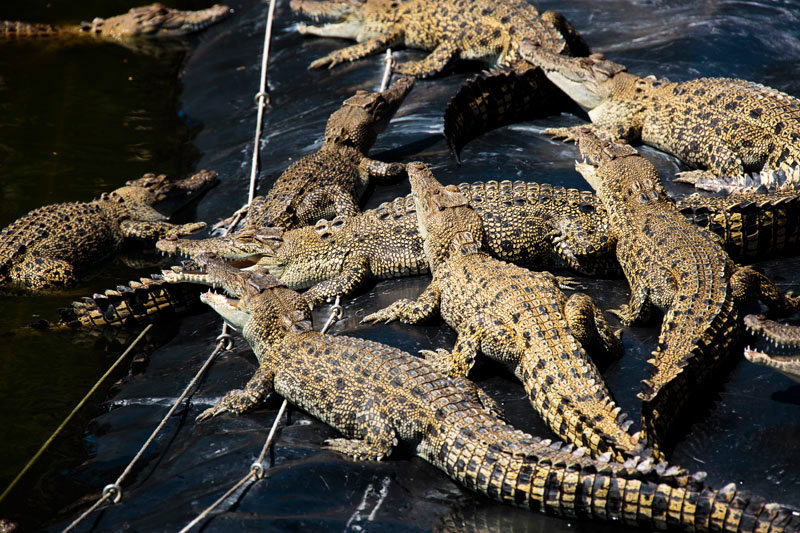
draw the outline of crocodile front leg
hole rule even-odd
[[[357,44],[333,51],[327,55],[315,60],[309,65],[308,69],[318,69],[326,66],[330,69],[341,63],[352,62],[383,51],[397,43],[403,35],[399,32],[390,33],[377,38],[373,38]],[[301,33],[322,36],[352,38],[345,35],[338,34],[340,24],[331,24],[324,26],[307,26],[300,24],[297,29]],[[340,29],[346,30],[348,28],[344,27]]]
[[[611,142],[625,142],[622,138],[617,136],[609,130],[603,129],[593,124],[582,124],[577,126],[548,128],[541,133],[551,136],[555,139],[560,139],[566,142],[578,142],[579,137],[578,132],[584,132],[588,128],[594,135],[601,139]]]
[[[548,222],[552,229],[548,234],[553,246],[554,252],[571,268],[578,272],[588,275],[611,275],[619,273],[619,266],[612,254],[616,246],[616,240],[610,233],[599,231],[593,232],[587,231],[584,223],[574,217],[565,216]]]
[[[416,324],[431,317],[438,311],[441,298],[441,290],[438,286],[437,280],[435,279],[416,300],[401,299],[396,301],[387,307],[364,317],[361,322],[363,324],[384,322],[382,323],[388,323],[395,320],[399,320],[405,323],[412,324]]]
[[[213,407],[206,410],[196,418],[196,422],[201,422],[224,412],[229,411],[238,414],[242,414],[255,408],[265,399],[268,394],[274,390],[274,383],[275,373],[270,369],[259,367],[247,384],[244,389],[235,389],[230,391]]]
[[[359,170],[364,173],[369,178],[386,178],[393,179],[403,177],[407,171],[404,164],[395,162],[391,163],[388,163],[364,157],[359,163]]]
[[[120,228],[124,237],[128,238],[146,240],[151,240],[188,235],[206,227],[205,223],[201,222],[178,225],[165,222],[152,221],[148,222],[141,221],[125,220],[120,224]]]
[[[769,308],[771,314],[775,316],[785,316],[794,313],[800,306],[800,297],[794,296],[791,291],[785,294],[780,291],[777,286],[765,276],[749,267],[739,267],[732,276],[730,280],[733,296],[740,308],[744,303],[754,300],[759,300]]]
[[[446,66],[449,62],[459,51],[458,46],[451,41],[444,41],[437,46],[431,53],[422,60],[400,64],[394,68],[394,73],[421,78],[429,77],[440,73]]]
[[[618,358],[622,353],[622,344],[618,335],[608,324],[602,312],[586,294],[577,293],[570,296],[565,306],[564,314],[571,332],[589,353],[595,353],[599,352],[606,353]]]
[[[315,308],[318,304],[327,299],[340,295],[347,295],[351,293],[363,283],[370,275],[369,261],[367,257],[361,256],[350,256],[344,262],[341,273],[335,277],[324,281],[314,286],[303,294],[311,309]]]

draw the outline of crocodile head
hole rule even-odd
[[[165,200],[170,197],[176,195],[191,195],[198,192],[215,183],[219,173],[208,170],[202,170],[189,177],[181,180],[172,180],[163,174],[158,175],[151,173],[144,174],[143,177],[136,180],[131,180],[126,182],[126,186],[140,187],[149,190],[158,202]]]
[[[327,122],[324,139],[325,144],[351,146],[365,153],[374,143],[378,134],[384,130],[414,85],[414,78],[408,77],[399,78],[392,86],[383,91],[371,93],[366,91],[360,90],[353,96],[344,101],[340,109],[333,113]]]
[[[585,110],[591,110],[598,106],[606,100],[614,89],[616,75],[625,71],[626,67],[608,60],[601,54],[593,54],[587,57],[571,57],[550,52],[530,40],[525,39],[520,47],[520,55],[526,60],[533,64],[542,68],[547,77]]]
[[[329,30],[334,31],[336,36],[341,38],[356,39],[361,33],[364,28],[365,17],[366,13],[365,7],[367,3],[365,0],[331,0],[327,1],[313,0],[291,0],[290,7],[293,11],[307,16],[316,22],[324,21],[331,22],[322,26],[323,31]],[[297,28],[302,33],[305,29],[305,25],[301,24]]]
[[[468,198],[462,194],[456,185],[442,186],[435,178],[426,164],[414,162],[407,165],[407,169],[414,199],[420,233],[424,240],[423,246],[431,267],[434,271],[441,262],[447,259],[451,254],[480,249],[484,239],[483,225],[479,215],[470,207]]]
[[[111,38],[152,37],[174,37],[186,35],[203,29],[226,17],[232,11],[227,6],[218,4],[206,9],[195,11],[182,11],[168,8],[160,3],[156,3],[131,9],[128,13],[104,19],[96,17],[91,23],[81,26],[85,31]]]
[[[244,336],[254,346],[256,355],[264,352],[256,347],[261,343],[269,344],[276,343],[287,331],[299,332],[312,330],[311,312],[304,298],[297,293],[285,287],[275,277],[257,270],[245,271],[239,270],[208,254],[203,254],[197,257],[197,263],[203,270],[206,284],[223,287],[228,296],[211,292],[201,295],[201,300],[212,307],[226,322],[241,330]]]
[[[632,205],[644,205],[653,202],[671,202],[656,169],[648,160],[644,158],[630,145],[612,142],[598,136],[588,126],[574,130],[574,137],[586,162],[576,162],[575,167],[597,193],[599,198],[604,202],[618,199]]]
[[[159,240],[156,244],[157,249],[166,254],[173,255],[178,255],[195,259],[203,254],[211,253],[223,260],[233,263],[237,266],[247,266],[258,262],[262,257],[273,255],[275,249],[279,247],[282,240],[283,231],[279,228],[246,228],[232,235],[202,239],[182,239],[174,237]]]

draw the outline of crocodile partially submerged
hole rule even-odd
[[[327,122],[322,145],[317,151],[300,159],[283,172],[266,195],[255,198],[249,207],[242,231],[257,230],[263,234],[270,228],[290,229],[315,223],[319,219],[338,215],[347,217],[359,214],[358,200],[369,184],[371,178],[394,178],[405,175],[404,165],[397,163],[386,163],[371,159],[367,155],[377,137],[386,127],[414,85],[414,78],[404,76],[384,91],[370,93],[362,90],[344,101],[339,109],[331,115]]]
[[[655,167],[632,147],[599,139],[589,127],[573,130],[584,157],[589,159],[589,163],[576,163],[576,169],[596,191],[608,214],[610,225],[617,237],[616,254],[631,288],[630,302],[616,312],[625,326],[647,323],[655,306],[665,312],[656,350],[653,354],[651,377],[642,381],[642,425],[649,443],[665,447],[674,437],[674,429],[697,404],[693,399],[705,391],[704,384],[717,377],[729,361],[740,332],[740,307],[748,298],[758,298],[776,312],[791,312],[800,305],[800,298],[784,295],[763,275],[747,267],[737,267],[721,247],[717,236],[707,230],[691,225],[677,210],[665,190]]]
[[[169,8],[159,3],[149,5],[130,9],[128,13],[108,18],[95,18],[90,22],[86,22],[76,25],[55,26],[46,24],[35,24],[13,21],[0,21],[0,41],[47,40],[72,41],[76,42],[101,41],[121,42],[144,38],[168,38],[182,36],[199,31],[225,18],[231,11],[229,7],[217,3],[210,8],[194,11],[183,11]]]
[[[594,456],[604,455],[619,460],[642,453],[638,437],[627,432],[631,423],[614,403],[597,368],[587,354],[587,350],[621,354],[621,344],[592,300],[583,294],[575,294],[568,298],[559,288],[563,282],[547,272],[533,272],[495,259],[484,251],[485,235],[481,218],[469,206],[469,199],[454,186],[442,187],[424,163],[411,163],[407,166],[425,253],[433,274],[433,281],[416,300],[401,300],[364,318],[365,323],[388,322],[394,320],[417,324],[439,313],[459,335],[453,351],[426,352],[426,358],[451,376],[466,377],[479,352],[506,364],[523,383],[532,405],[557,435],[578,446],[586,446]]]
[[[658,79],[653,76],[641,77],[628,73],[625,67],[596,54],[585,58],[571,58],[554,53],[527,40],[520,48],[522,56],[540,66],[548,77],[589,113],[594,132],[616,142],[640,142],[671,154],[696,170],[681,173],[677,180],[713,190],[734,190],[739,182],[748,185],[743,189],[794,190],[800,181],[800,100],[777,90],[745,80],[724,78],[704,78],[678,83]],[[557,137],[571,139],[577,128],[551,128],[544,132]]]
[[[478,60],[505,68],[531,68],[519,55],[519,46],[524,38],[530,39],[556,54],[588,55],[589,47],[562,14],[552,11],[541,13],[531,4],[523,0],[468,0],[455,3],[445,0],[368,0],[357,2],[345,0],[292,0],[290,8],[316,20],[330,20],[335,21],[321,26],[298,25],[297,30],[303,34],[358,40],[358,44],[335,51],[312,62],[309,68],[333,67],[338,64],[357,60],[400,44],[432,52],[423,60],[398,64],[393,68],[396,73],[418,77],[428,77],[439,73],[455,58]]]
[[[744,355],[748,361],[772,368],[782,373],[796,382],[800,382],[800,326],[780,323],[768,319],[762,315],[747,315],[744,319],[745,327],[749,333],[761,339],[772,346],[765,349],[749,346],[745,348]]]
[[[217,173],[208,171],[202,171],[189,178],[172,182],[163,176],[147,175],[109,193],[104,193],[94,201],[56,204],[35,209],[0,231],[0,286],[36,290],[61,288],[75,282],[83,268],[121,248],[127,239],[154,240],[166,237],[187,235],[206,226],[203,222],[178,225],[168,223],[165,216],[151,206],[171,195],[192,194],[216,180]]]
[[[446,377],[423,360],[386,345],[356,338],[321,334],[312,329],[311,315],[303,297],[283,287],[271,276],[236,270],[219,261],[207,260],[207,276],[236,298],[206,292],[202,299],[231,324],[240,329],[257,357],[260,365],[244,389],[230,391],[214,407],[201,413],[198,422],[227,411],[245,414],[273,391],[341,432],[345,437],[327,440],[324,447],[357,460],[382,460],[401,443],[462,485],[499,502],[568,518],[615,521],[629,525],[666,530],[758,532],[798,531],[800,520],[790,509],[750,494],[731,483],[717,490],[705,485],[705,473],[690,474],[680,467],[634,458],[623,464],[591,459],[584,449],[534,437],[507,425],[499,407],[487,394],[466,379]]]

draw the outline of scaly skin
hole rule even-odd
[[[108,18],[94,18],[91,23],[86,22],[78,25],[55,26],[43,24],[34,24],[12,21],[0,21],[0,41],[37,40],[74,40],[78,39],[91,40],[122,41],[139,38],[166,38],[182,36],[199,31],[223,19],[231,12],[227,6],[218,4],[206,9],[195,11],[182,11],[168,8],[159,3],[149,5],[130,9],[128,13]]]
[[[665,312],[657,348],[649,362],[653,365],[652,376],[642,381],[642,424],[649,444],[666,446],[674,436],[674,427],[698,405],[693,399],[706,390],[704,384],[722,371],[739,336],[740,326],[739,306],[751,297],[757,297],[777,312],[790,312],[800,304],[797,298],[785,296],[763,275],[746,267],[737,267],[723,250],[717,237],[710,232],[692,225],[679,213],[668,196],[653,165],[630,146],[612,143],[598,138],[588,127],[574,131],[582,153],[591,163],[576,163],[576,168],[596,191],[608,214],[610,226],[617,236],[616,254],[631,288],[630,303],[617,312],[624,325],[646,323],[654,306]]]
[[[151,240],[172,236],[187,235],[205,227],[205,222],[177,225],[165,222],[166,218],[151,206],[171,193],[188,194],[203,187],[216,179],[216,173],[203,171],[193,177],[170,184],[161,178],[150,174],[110,193],[105,193],[92,202],[55,204],[39,208],[18,219],[0,232],[0,286],[39,290],[64,287],[76,281],[79,270],[121,248],[126,239]]]
[[[199,415],[198,422],[227,411],[243,413],[255,407],[273,390],[345,435],[325,442],[325,447],[357,460],[381,460],[402,440],[415,453],[464,486],[497,501],[550,514],[572,518],[613,521],[647,528],[694,531],[719,530],[734,532],[764,532],[797,531],[800,525],[790,509],[754,496],[731,483],[717,491],[704,484],[705,473],[690,475],[680,467],[634,458],[622,465],[589,458],[585,449],[533,437],[508,425],[495,401],[466,379],[447,377],[417,357],[385,345],[356,338],[325,335],[313,331],[310,313],[304,299],[269,276],[237,271],[220,261],[206,260],[209,276],[239,300],[208,292],[202,298],[227,321],[242,331],[259,361],[259,368],[244,389],[229,391],[216,406]]]
[[[678,83],[648,77],[644,78],[627,73],[624,67],[597,55],[586,58],[567,58],[527,42],[520,47],[522,56],[542,67],[546,75],[589,113],[594,132],[616,142],[641,142],[673,155],[698,170],[682,173],[678,181],[693,183],[699,187],[721,190],[726,185],[749,181],[744,178],[750,172],[760,173],[755,178],[767,189],[792,190],[800,183],[800,100],[774,89],[740,79],[704,78]],[[554,128],[545,132],[557,137],[572,138],[576,128]]]
[[[796,382],[800,382],[800,326],[779,323],[768,319],[762,315],[746,315],[743,321],[748,332],[767,341],[772,343],[773,347],[761,350],[749,346],[745,349],[744,354],[748,361],[766,366],[779,371]]]
[[[367,158],[367,154],[380,132],[384,130],[414,85],[414,78],[403,77],[383,92],[370,93],[360,90],[343,102],[341,108],[332,114],[327,123],[322,147],[316,152],[304,157],[290,166],[277,180],[265,197],[258,197],[250,206],[242,230],[276,227],[286,230],[311,224],[322,218],[338,215],[349,217],[359,213],[358,200],[372,178],[393,178],[404,174],[404,165],[397,163],[385,163]]]
[[[291,0],[291,8],[316,20],[327,19],[335,22],[321,26],[298,25],[298,31],[303,34],[358,40],[359,44],[335,51],[311,63],[310,68],[332,67],[343,62],[354,61],[398,45],[432,51],[424,60],[396,65],[396,73],[418,77],[428,77],[440,73],[450,61],[456,58],[476,60],[503,67],[528,69],[529,65],[522,60],[517,49],[524,38],[531,39],[555,53],[588,54],[588,47],[578,33],[560,13],[550,11],[540,14],[534,6],[523,0],[466,0],[455,3],[445,0],[405,0],[401,2],[390,0],[367,0],[359,3],[346,1]]]
[[[598,371],[586,352],[588,347],[615,353],[621,352],[621,344],[607,324],[601,312],[587,296],[578,293],[569,298],[558,288],[562,282],[549,273],[535,273],[495,259],[483,251],[484,232],[481,217],[469,207],[468,198],[454,186],[442,187],[423,163],[411,163],[407,166],[426,256],[433,273],[433,281],[415,301],[401,300],[363,319],[368,323],[400,320],[407,323],[418,323],[438,313],[460,334],[452,353],[442,350],[426,353],[427,358],[451,376],[466,377],[479,351],[508,365],[522,382],[534,407],[555,433],[578,446],[586,446],[594,456],[602,455],[619,460],[642,452],[638,438],[626,432],[630,425],[611,398]]]

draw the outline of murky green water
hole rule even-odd
[[[185,62],[181,51],[142,56],[115,44],[64,48],[33,45],[0,47],[0,226],[45,203],[87,199],[151,170],[181,176],[199,167],[219,170],[221,184],[183,217],[215,222],[245,201],[255,113],[252,98],[257,89],[266,5],[254,0],[236,0],[234,17],[191,40],[192,54]],[[463,490],[420,460],[397,457],[380,464],[355,464],[318,448],[334,431],[297,412],[279,437],[269,478],[257,484],[208,525],[207,530],[254,529],[294,531],[304,529],[430,530],[444,515],[456,514],[479,531],[601,531],[595,526],[542,517],[496,505]],[[574,2],[538,1],[540,9],[561,9],[584,34],[589,43],[638,74],[652,73],[678,80],[707,75],[729,75],[760,81],[800,96],[800,2],[582,0]],[[121,387],[102,390],[1,507],[0,513],[30,526],[73,519],[122,469],[211,350],[220,322],[207,314],[164,325],[154,336],[148,365],[120,371]],[[240,340],[237,349],[217,362],[189,409],[181,409],[130,480],[123,504],[96,515],[86,525],[101,530],[177,530],[239,479],[258,452],[277,404],[245,417],[225,417],[196,427],[192,418],[229,388],[241,386],[253,371],[253,359]],[[95,275],[67,294],[0,298],[0,491],[122,349],[135,332],[119,339],[102,336],[22,334],[17,329],[39,316],[54,319],[54,307],[153,270],[110,261]],[[742,362],[734,369],[703,422],[695,425],[675,451],[674,459],[689,468],[707,470],[713,483],[738,481],[771,498],[800,507],[800,448],[800,388],[776,373]],[[459,67],[434,80],[420,82],[372,153],[376,158],[429,161],[443,183],[488,179],[525,179],[588,188],[574,171],[575,148],[541,137],[541,127],[579,123],[571,115],[497,130],[470,143],[463,151],[464,166],[456,168],[440,135],[443,108],[469,73]],[[329,114],[355,90],[379,85],[381,60],[378,56],[330,71],[306,72],[309,61],[343,45],[343,41],[298,37],[286,1],[278,5],[270,78],[273,106],[266,115],[260,187],[264,191],[290,162],[314,150]],[[347,318],[335,327],[338,332],[378,340],[410,351],[451,345],[455,337],[446,325],[358,327],[358,318],[400,297],[414,297],[428,281],[422,277],[376,284],[345,303]],[[635,393],[657,334],[656,328],[625,329],[626,356],[602,370],[622,409],[635,415],[639,407]],[[0,17],[66,23],[127,10],[122,1],[62,2],[2,1]],[[479,379],[520,428],[546,435],[515,381],[491,366]],[[604,308],[619,306],[628,297],[625,281],[582,281]],[[784,288],[797,287],[797,259],[762,265]],[[408,191],[407,183],[377,188],[365,204],[369,208]],[[386,483],[388,493],[373,517],[354,515],[363,498],[374,507],[374,494]],[[643,152],[667,176],[679,169],[674,160],[647,148]],[[203,8],[209,3],[189,0],[170,4],[183,8]],[[420,58],[422,54],[406,50],[399,58]],[[670,186],[672,192],[685,195],[690,189]]]

